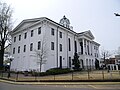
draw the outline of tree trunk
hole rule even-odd
[[[41,73],[41,69],[42,65],[40,61],[40,63],[40,71]]]
[[[3,66],[4,56],[4,43],[1,47],[0,54],[0,70],[3,70]]]

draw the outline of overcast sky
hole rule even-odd
[[[110,50],[117,50],[120,45],[120,17],[116,17],[114,14],[115,12],[120,13],[120,0],[0,0],[5,2],[11,5],[14,11],[13,16],[13,21],[15,21],[14,26],[18,25],[23,19],[35,18],[42,17],[47,17],[56,22],[60,22],[59,21],[63,16],[64,14],[70,21],[72,27],[73,25],[73,30],[77,32],[83,32],[81,31],[91,30],[91,31],[95,37],[95,41],[96,41],[102,45],[100,46],[105,48],[103,49]]]

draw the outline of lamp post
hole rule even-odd
[[[14,57],[10,56],[8,57],[9,63],[9,68],[8,75],[8,79],[10,77],[10,73],[11,63],[13,61]]]

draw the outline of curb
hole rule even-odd
[[[4,80],[0,79],[0,82],[11,84],[18,85],[120,85],[120,82],[19,82]]]

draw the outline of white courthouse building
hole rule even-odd
[[[99,60],[99,48],[100,44],[94,41],[94,37],[91,32],[90,30],[78,33],[76,33],[70,25],[70,21],[64,16],[60,21],[59,23],[56,22],[45,17],[30,19],[23,20],[11,33],[12,37],[12,45],[11,52],[14,59],[11,64],[11,69],[13,70],[22,71],[31,70],[35,70],[39,71],[40,65],[38,58],[37,54],[36,56],[36,51],[41,51],[41,49],[44,51],[45,49],[45,55],[43,55],[45,63],[42,64],[42,68],[41,69],[43,72],[51,68],[72,68],[72,60],[74,56],[74,53],[77,52],[79,56],[80,63],[80,67],[84,69],[90,68],[93,69],[95,68],[95,60]],[[43,47],[45,48],[41,48],[41,47]]]

